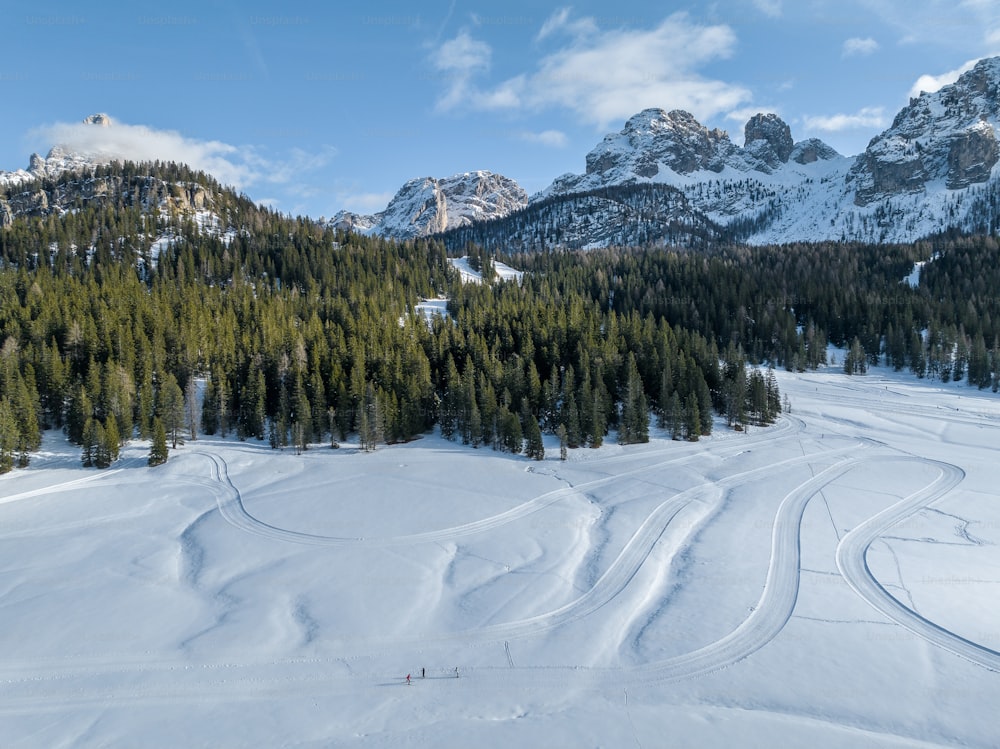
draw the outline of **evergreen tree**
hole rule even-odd
[[[153,431],[152,443],[149,455],[148,462],[148,466],[157,466],[166,462],[168,458],[168,449],[166,431],[162,422],[157,416],[153,421],[152,427]]]
[[[104,434],[104,455],[107,460],[107,466],[118,460],[122,441],[120,433],[117,426],[117,419],[113,418],[109,418]]]
[[[524,429],[527,444],[526,447],[526,455],[533,460],[543,460],[545,455],[544,445],[540,426],[536,418],[533,415],[529,417]]]
[[[499,411],[498,416],[500,427],[500,439],[501,449],[518,455],[523,450],[523,431],[517,415],[509,410],[506,406],[502,406]]]
[[[602,388],[596,386],[592,391],[591,418],[591,429],[590,446],[593,448],[599,448],[603,444],[603,440],[607,430],[606,409]]]
[[[190,377],[187,382],[184,392],[184,405],[186,428],[190,438],[193,442],[197,439],[198,429],[201,419],[201,410],[197,395],[197,387],[194,378]]]
[[[74,396],[70,401],[67,417],[66,427],[68,438],[76,444],[82,444],[87,423],[93,416],[93,406],[84,386],[80,385],[74,392]]]
[[[214,435],[219,431],[219,399],[214,377],[209,377],[206,382],[201,411],[201,428],[204,433],[209,436]]]
[[[13,469],[15,460],[15,452],[20,440],[19,430],[11,407],[8,398],[0,396],[0,474],[7,473]]]
[[[671,395],[666,408],[665,419],[665,428],[669,433],[672,440],[677,440],[681,438],[685,424],[684,419],[685,413],[680,400],[679,393],[675,390]]]
[[[171,442],[172,449],[176,449],[179,443],[183,445],[183,432],[185,425],[186,415],[184,396],[176,379],[172,373],[167,373],[164,377],[157,396],[157,414],[162,422]]]
[[[699,405],[697,396],[692,392],[688,396],[684,409],[684,438],[690,441],[698,441],[702,431],[701,419],[700,415],[701,411]]]
[[[103,431],[98,420],[92,417],[87,419],[83,432],[81,444],[81,460],[84,467],[92,467],[96,465],[98,453],[103,436]]]
[[[622,415],[619,430],[619,444],[628,444],[648,442],[648,424],[649,416],[647,402],[634,354],[630,353],[628,357],[626,391],[624,397]]]

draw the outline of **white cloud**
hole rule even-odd
[[[567,136],[563,132],[556,130],[546,130],[538,133],[527,131],[519,133],[519,137],[526,142],[535,143],[547,146],[560,148],[566,146],[568,142]]]
[[[838,114],[827,116],[805,116],[803,120],[805,127],[810,130],[816,130],[828,132],[837,132],[845,130],[858,129],[883,128],[887,125],[883,107],[866,107],[853,114]]]
[[[842,54],[843,57],[859,56],[866,56],[875,52],[879,47],[878,41],[870,37],[864,38],[854,37],[848,39],[843,43]]]
[[[935,92],[944,86],[955,82],[961,75],[974,67],[978,60],[970,60],[958,68],[935,76],[935,75],[926,74],[919,77],[912,87],[909,93],[910,97],[918,97],[921,92],[931,93]]]
[[[782,6],[782,0],[753,0],[754,6],[763,13],[772,17],[780,17],[783,11]]]
[[[489,70],[492,53],[492,48],[485,42],[474,39],[463,29],[456,37],[445,42],[437,49],[432,58],[432,65],[449,81],[446,93],[437,101],[437,107],[442,110],[452,109],[466,101],[470,95],[470,85],[473,77],[478,73]]]
[[[930,44],[937,49],[946,48],[967,55],[978,55],[983,56],[995,53],[997,49],[989,40],[1000,27],[1000,4],[994,0],[910,0],[856,0],[857,4],[893,29],[902,44]]]
[[[593,19],[588,17],[570,21],[571,8],[564,7],[551,15],[543,24],[535,39],[541,40],[558,31],[565,31],[574,36],[582,36],[597,32],[598,28],[596,23]]]
[[[541,59],[533,72],[517,75],[489,89],[474,85],[472,70],[453,80],[438,102],[439,110],[462,106],[485,110],[542,110],[556,105],[575,112],[582,120],[603,127],[648,107],[687,110],[702,120],[750,101],[750,92],[741,86],[702,77],[697,71],[702,65],[731,55],[736,45],[736,34],[726,25],[701,25],[690,21],[686,14],[678,12],[648,31],[623,29],[574,35],[564,46]],[[592,20],[574,21],[560,10],[542,26],[548,36],[558,28],[597,26]],[[469,55],[480,63],[485,55]],[[467,49],[472,39],[462,43]]]
[[[343,206],[343,209],[364,215],[376,213],[384,210],[395,195],[395,192],[369,192],[351,193],[343,192],[337,194],[337,205]]]
[[[58,123],[37,128],[30,133],[30,139],[62,146],[70,151],[109,160],[153,161],[173,161],[210,174],[222,183],[240,189],[259,183],[286,183],[305,172],[323,167],[336,156],[337,150],[331,146],[324,146],[317,154],[294,148],[288,159],[276,160],[263,157],[257,148],[250,146],[239,147],[219,141],[208,141],[187,137],[174,130],[161,130],[142,125],[132,125],[112,120],[113,124],[104,126],[82,123]]]
[[[491,53],[491,48],[487,43],[474,39],[465,31],[461,31],[456,37],[446,42],[439,47],[434,59],[435,68],[442,71],[472,71],[489,68]]]
[[[326,167],[338,154],[338,149],[332,146],[324,145],[317,153],[309,152],[299,148],[293,148],[288,158],[281,162],[271,162],[265,178],[268,182],[283,184],[295,181],[303,174]]]

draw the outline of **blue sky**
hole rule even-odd
[[[533,194],[565,172],[583,172],[586,151],[642,108],[687,109],[706,125],[725,129],[740,146],[744,123],[756,111],[776,111],[790,124],[794,138],[820,137],[846,155],[860,152],[919,88],[930,90],[954,78],[969,61],[1000,52],[1000,3],[995,0],[721,0],[709,3],[595,2],[466,2],[272,3],[175,0],[167,3],[131,2],[27,4],[5,12],[0,78],[0,170],[24,169],[33,150],[44,154],[56,142],[115,150],[126,157],[184,160],[285,213],[330,216],[340,208],[369,212],[381,209],[406,179],[486,169],[511,176]],[[77,123],[97,111],[110,114],[116,123],[98,142]]]

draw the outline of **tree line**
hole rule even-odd
[[[202,433],[266,440],[274,447],[336,444],[354,433],[362,446],[412,439],[439,423],[444,434],[467,444],[543,456],[542,432],[560,434],[565,447],[598,446],[612,430],[623,443],[647,440],[649,411],[683,422],[677,436],[694,439],[711,432],[713,412],[723,409],[725,377],[716,340],[649,310],[606,307],[583,291],[528,283],[462,284],[440,241],[398,242],[352,235],[256,206],[200,174],[175,165],[103,166],[93,177],[119,179],[121,191],[69,202],[71,209],[17,217],[0,235],[0,471],[27,464],[45,429],[62,429],[81,449],[83,463],[102,467],[116,460],[120,445],[134,437],[155,441],[151,462],[163,462],[169,449]],[[206,230],[184,212],[163,209],[164,196],[193,193],[201,187],[222,231]],[[423,297],[450,296],[449,315],[427,322],[414,308]],[[46,186],[55,194],[71,195],[67,186],[80,175],[69,175]]]
[[[90,179],[116,180],[119,191],[89,190],[87,199],[72,196],[79,174],[45,183],[70,209],[17,217],[0,235],[0,471],[27,464],[45,429],[60,428],[81,447],[82,462],[100,467],[115,461],[120,446],[132,436],[155,441],[155,462],[198,432],[266,440],[275,448],[340,442],[355,434],[362,447],[411,439],[438,425],[445,436],[467,444],[543,456],[542,433],[557,434],[564,449],[600,445],[612,431],[622,443],[648,440],[649,415],[678,440],[709,434],[717,414],[733,427],[772,422],[782,405],[770,365],[802,371],[824,364],[829,342],[845,348],[844,369],[857,375],[877,361],[918,374],[997,390],[1000,374],[997,327],[1000,249],[995,238],[943,236],[908,245],[800,244],[777,247],[706,246],[693,249],[656,247],[501,254],[471,245],[465,251],[486,272],[497,258],[526,271],[522,282],[462,284],[442,241],[397,242],[348,234],[257,206],[199,174],[175,165],[117,165],[96,170]],[[218,229],[206,230],[170,201],[202,191]],[[428,321],[414,311],[422,297],[449,296],[448,315]],[[916,288],[902,282],[917,261],[928,260]]]
[[[72,185],[90,183],[75,174],[45,184],[71,208],[17,217],[0,235],[0,471],[27,464],[45,429],[62,428],[81,448],[83,462],[98,466],[114,462],[119,446],[132,437],[155,440],[155,460],[198,432],[265,440],[275,447],[335,444],[353,434],[364,448],[414,438],[437,424],[445,436],[472,445],[543,456],[542,433],[558,434],[563,447],[599,446],[611,431],[624,443],[648,440],[649,415],[679,440],[710,434],[716,414],[733,427],[773,421],[782,406],[770,365],[803,371],[825,363],[828,342],[846,348],[845,367],[857,375],[878,361],[925,376],[997,389],[1000,373],[997,327],[1000,249],[993,237],[938,237],[910,245],[802,244],[768,247],[717,245],[693,249],[656,247],[502,254],[470,245],[465,251],[486,272],[497,258],[526,271],[523,282],[462,284],[440,240],[396,242],[348,234],[260,207],[183,166],[130,164],[100,168],[89,179],[114,180],[119,191],[92,190],[74,199]],[[219,228],[208,231],[170,201],[200,191]],[[448,315],[427,321],[414,310],[421,298],[449,296]],[[916,289],[902,282],[918,260],[928,260]]]

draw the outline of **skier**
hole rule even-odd
[[[455,670],[455,677],[458,678],[459,678],[459,671],[458,667],[455,667],[454,672]]]
[[[408,674],[406,676],[406,681],[407,685],[410,685],[411,683],[411,676],[412,675]]]
[[[421,673],[421,677],[422,679],[425,678],[426,674],[426,669],[423,667],[422,666]]]

